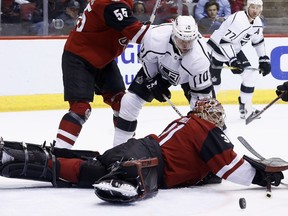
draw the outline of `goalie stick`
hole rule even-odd
[[[252,122],[252,121],[258,117],[266,110],[280,99],[281,99],[281,98],[285,92],[282,92],[282,93],[267,105],[260,111],[256,113],[254,112],[253,112],[249,115],[245,121],[246,125],[247,125]]]
[[[264,171],[269,172],[279,172],[284,171],[288,169],[288,162],[278,157],[274,157],[267,159],[260,154],[250,145],[246,139],[241,136],[238,136],[237,138],[244,147],[251,153],[259,159],[260,160],[254,160],[259,162],[263,165]]]
[[[280,158],[276,157],[271,158],[267,159],[257,152],[242,136],[238,136],[237,138],[244,147],[251,153],[259,159],[260,160],[256,160],[245,155],[244,154],[244,159],[252,163],[256,162],[257,165],[258,163],[259,168],[263,169],[266,172],[279,172],[284,171],[288,169],[288,162]],[[268,178],[267,180],[267,185],[266,192],[266,196],[270,198],[271,196],[271,182]]]

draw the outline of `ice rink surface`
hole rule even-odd
[[[166,190],[159,190],[157,197],[125,205],[113,205],[96,198],[93,189],[80,189],[72,188],[66,189],[52,188],[50,183],[4,178],[0,176],[0,216],[7,216],[57,216],[61,215],[76,216],[136,216],[140,215],[159,216],[190,216],[194,215],[209,216],[230,216],[243,215],[264,216],[268,215],[283,216],[288,216],[288,186],[283,184],[276,188],[272,187],[272,198],[265,197],[265,189],[254,185],[246,187],[223,181],[222,184]],[[239,117],[238,106],[232,105],[225,105],[226,115],[226,121],[229,131],[229,136],[235,146],[235,151],[239,154],[245,154],[252,156],[237,140],[237,136],[243,136],[259,153],[268,158],[276,156],[288,160],[288,144],[287,140],[288,134],[288,103],[284,105],[275,104],[262,114],[262,118],[254,121],[247,125]],[[9,141],[22,141],[39,144],[45,140],[50,143],[55,137],[59,122],[67,110],[56,110],[54,111],[13,112],[0,113],[0,136]],[[93,109],[90,118],[85,124],[74,148],[81,149],[97,150],[101,153],[112,147],[114,129],[112,123],[112,110],[103,108]],[[142,137],[151,133],[159,134],[169,122],[178,117],[177,113],[169,106],[162,107],[144,107],[139,117],[136,137]],[[238,201],[244,196],[247,203],[247,209],[240,209]],[[179,111],[184,114],[190,109],[185,106],[178,106]],[[285,178],[283,182],[288,184],[288,173],[284,172]],[[261,110],[265,105],[256,105]]]

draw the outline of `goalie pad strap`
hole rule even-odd
[[[121,165],[126,166],[131,166],[136,164],[137,165],[141,166],[141,168],[153,167],[158,165],[158,158],[155,157],[153,158],[141,160],[131,161],[127,161],[123,162],[123,164]]]

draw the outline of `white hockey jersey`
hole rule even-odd
[[[259,57],[266,55],[263,32],[263,24],[260,18],[257,17],[250,23],[247,16],[245,11],[239,11],[229,16],[222,24],[219,29],[214,31],[209,40],[208,45],[209,53],[218,60],[224,62],[234,57],[241,51],[242,47],[246,44],[251,40],[252,44],[256,49],[256,51]]]
[[[171,40],[172,28],[172,23],[168,23],[152,27],[146,34],[139,54],[139,59],[140,59],[147,77],[153,78],[160,72],[163,78],[164,79],[169,80],[170,84],[175,86],[180,84],[189,83],[191,90],[197,93],[192,96],[196,97],[206,97],[211,96],[211,92],[208,94],[204,94],[200,91],[212,86],[210,73],[209,71],[210,61],[207,50],[207,45],[201,35],[193,42],[193,47],[189,52],[182,56]]]

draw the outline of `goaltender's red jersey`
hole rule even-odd
[[[102,68],[122,53],[129,42],[140,43],[145,33],[149,27],[149,25],[144,25],[137,20],[132,14],[132,10],[133,0],[91,0],[87,5],[80,19],[78,19],[76,27],[70,33],[64,48],[65,50],[81,57],[97,68]]]
[[[243,158],[238,156],[233,150],[233,146],[225,134],[217,127],[215,125],[192,114],[187,117],[183,117],[170,123],[166,128],[159,136],[151,135],[154,139],[158,141],[161,146],[163,158],[165,162],[164,175],[164,180],[168,188],[194,185],[201,180],[211,171],[220,177],[225,179],[245,162]]]

